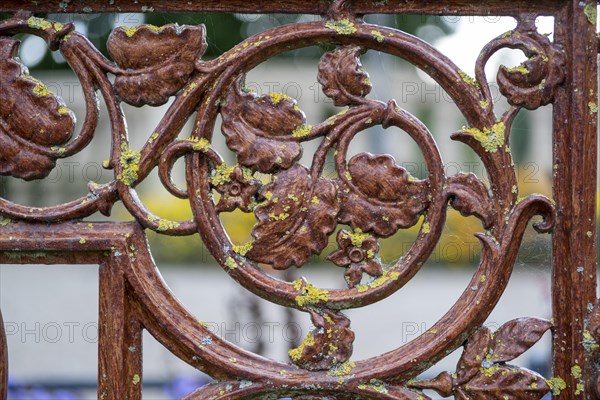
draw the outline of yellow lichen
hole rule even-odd
[[[574,378],[579,379],[582,375],[582,370],[580,366],[578,365],[574,365],[571,369],[571,374]]]
[[[32,16],[27,20],[27,24],[29,28],[45,30],[53,28],[53,24],[49,21],[41,18],[34,17]],[[62,29],[62,25],[58,24],[61,27],[58,30]]]
[[[540,91],[544,89],[546,82],[545,78],[544,80],[543,78],[542,80],[538,86],[538,87]]]
[[[132,379],[132,383],[135,385],[137,385],[141,380],[139,375],[137,374],[135,374]]]
[[[79,242],[80,244],[84,244],[86,243],[86,239],[82,237],[83,238],[80,238]]]
[[[121,26],[120,29],[125,32],[126,36],[131,37],[137,32],[138,28],[139,27],[135,27]]]
[[[227,166],[227,164],[223,162],[223,163],[215,167],[214,172],[211,178],[211,184],[214,186],[222,185],[227,183],[231,181],[231,175],[235,169],[238,165],[236,164],[232,166]]]
[[[381,286],[388,281],[393,280],[397,280],[401,274],[395,271],[385,271],[384,274],[367,284],[356,286],[357,291],[360,293],[366,292],[367,290],[376,288]]]
[[[458,73],[463,81],[468,84],[477,87],[479,87],[479,83],[473,78],[469,76],[469,75],[462,71],[458,71]]]
[[[232,270],[237,268],[237,264],[235,260],[231,257],[228,257],[225,261],[225,266]]]
[[[66,150],[66,148],[62,147],[52,146],[51,149],[52,151],[56,152],[59,156],[64,154]]]
[[[245,256],[247,252],[251,250],[253,245],[253,242],[248,242],[248,243],[241,245],[233,245],[232,247],[234,252],[242,256]]]
[[[4,227],[9,225],[11,223],[11,219],[1,216],[0,217],[0,226]]]
[[[203,138],[201,138],[197,143],[192,146],[193,150],[201,151],[202,152],[207,152],[210,148],[210,143],[207,139]]]
[[[36,95],[41,96],[42,96],[50,95],[55,94],[49,90],[43,83],[39,82],[38,82],[36,86],[33,89],[33,91]]]
[[[312,332],[308,332],[308,333],[301,344],[297,347],[288,351],[289,356],[292,361],[296,362],[300,360],[305,347],[309,346],[314,346],[315,343],[314,338]]]
[[[328,28],[336,32],[341,35],[349,35],[358,32],[353,22],[346,18],[337,21],[333,20],[328,21],[325,25]]]
[[[491,366],[487,367],[480,367],[480,372],[487,377],[492,377],[499,369],[500,371],[500,366],[493,364]]]
[[[594,234],[590,231],[587,231],[586,234],[590,239],[593,235]]]
[[[518,72],[522,74],[527,74],[530,72],[525,66],[521,65],[519,65],[519,66],[508,69],[509,72]]]
[[[346,108],[338,113],[331,116],[326,120],[331,121],[330,124],[333,124],[333,121],[335,118],[345,114],[349,111],[349,108]]]
[[[118,180],[129,186],[135,182],[138,178],[139,164],[141,156],[139,152],[131,150],[126,143],[122,143],[121,148],[120,165],[122,169],[121,173],[117,177]]]
[[[269,218],[276,221],[282,221],[288,218],[289,216],[289,214],[284,212],[279,214],[271,213],[269,214]]]
[[[254,172],[250,169],[246,167],[242,167],[243,178],[247,180],[249,180],[253,179],[254,176]],[[199,141],[202,142],[202,140]]]
[[[422,226],[422,232],[423,234],[427,234],[431,232],[430,223],[428,222],[424,222]]]
[[[575,396],[576,395],[578,395],[584,392],[584,385],[582,383],[578,383],[576,386]]]
[[[364,233],[360,228],[356,228],[355,227],[354,232],[344,232],[345,236],[351,239],[352,245],[356,247],[362,247],[363,242],[370,237],[372,236],[368,233]]]
[[[377,30],[374,29],[370,31],[371,35],[380,43],[384,41],[384,37],[382,33]]]
[[[583,339],[582,343],[584,347],[587,351],[595,351],[599,349],[600,347],[592,335],[588,330],[584,330],[583,335]]]
[[[588,105],[589,110],[591,114],[595,114],[598,113],[598,106],[597,104],[593,102],[589,102]]]
[[[327,375],[331,376],[340,377],[346,376],[350,374],[355,367],[356,366],[354,362],[352,361],[347,361],[343,363],[336,366],[327,372]]]
[[[148,141],[148,143],[153,143],[159,136],[160,135],[156,132],[154,132],[150,137]]]
[[[297,138],[304,137],[310,134],[311,129],[312,131],[312,127],[311,125],[301,124],[293,130],[292,135],[292,136]]]
[[[65,114],[69,113],[70,109],[65,106],[59,106],[57,110],[58,113],[61,114]]]
[[[479,102],[482,109],[487,109],[489,106],[489,100],[482,100]]]
[[[385,383],[381,381],[373,379],[368,383],[370,384],[364,384],[358,385],[358,388],[363,390],[368,389],[372,390],[379,393],[387,394],[388,390]]]
[[[597,20],[597,9],[596,2],[592,2],[594,3],[589,3],[583,10],[590,24],[595,25]]]
[[[150,24],[146,24],[145,27],[155,32],[159,32],[165,27],[163,26],[157,26]]]
[[[554,377],[546,381],[548,385],[551,389],[553,394],[556,395],[560,395],[561,391],[567,388],[565,381],[562,378],[558,377]]]
[[[127,27],[129,26],[121,26],[120,29],[125,32],[125,34],[129,37],[130,37],[134,36],[136,32],[140,29],[141,26]],[[148,24],[143,26],[144,27],[157,33],[161,31],[164,27],[159,27],[154,25]]]
[[[197,83],[195,82],[191,82],[184,90],[182,93],[182,96],[185,97],[195,88],[197,87]]]
[[[157,231],[161,231],[161,232],[174,229],[179,227],[180,223],[173,221],[163,219],[159,219]]]
[[[326,290],[320,289],[309,283],[301,279],[297,279],[299,280],[294,281],[294,288],[302,293],[294,298],[298,305],[301,306],[317,304],[321,302],[325,302],[329,300],[329,292]]]
[[[286,94],[276,92],[272,92],[268,95],[270,95],[270,98],[273,105],[277,105],[279,103],[284,100],[292,100],[292,98]]]
[[[466,132],[472,135],[482,146],[486,152],[495,153],[499,147],[503,145],[505,141],[505,124],[501,121],[493,125],[491,129],[485,128],[482,130],[475,128],[468,128],[464,130]]]

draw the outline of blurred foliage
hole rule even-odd
[[[524,162],[525,158],[530,152],[530,137],[529,132],[531,132],[531,121],[528,110],[522,110],[518,114],[513,123],[511,130],[511,136],[510,141],[511,149],[515,163],[520,164]]]
[[[145,23],[159,26],[171,23],[194,25],[204,24],[207,31],[206,39],[208,43],[208,47],[203,59],[210,59],[215,58],[233,47],[244,39],[242,35],[242,28],[244,23],[237,18],[232,14],[222,14],[218,13],[210,14],[198,14],[184,13],[168,14],[154,13],[145,15]]]
[[[273,27],[293,23],[320,19],[320,16],[289,14],[256,14],[190,13],[151,13],[143,14],[139,13],[117,14],[43,14],[39,13],[35,16],[46,18],[64,23],[74,22],[78,30],[83,32],[96,48],[106,55],[106,42],[113,27],[122,26],[133,26],[145,23],[159,26],[171,23],[193,25],[204,24],[207,31],[208,48],[203,58],[208,59],[216,58],[224,52],[230,49],[247,37]],[[371,15],[366,17],[366,21],[394,27],[412,34],[423,33],[424,38],[429,41],[434,40],[438,37],[455,31],[453,25],[438,17],[407,15],[392,16],[388,15]],[[40,70],[68,68],[63,58],[46,51],[41,61],[35,65],[30,66],[32,70]],[[312,47],[285,53],[275,57],[296,57],[319,58],[323,51],[317,47]],[[0,14],[0,20],[10,18],[10,14]],[[323,46],[327,49],[331,46]]]

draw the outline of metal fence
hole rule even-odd
[[[199,2],[128,1],[5,1],[0,10],[15,15],[0,22],[0,174],[28,180],[45,178],[58,160],[75,155],[91,143],[98,123],[100,97],[109,114],[111,149],[103,164],[115,177],[107,184],[90,184],[87,196],[53,207],[31,207],[0,198],[0,263],[100,264],[98,398],[103,399],[140,399],[142,395],[142,334],[145,330],[180,359],[215,379],[183,396],[187,399],[281,398],[364,399],[427,399],[432,392],[461,399],[539,399],[550,394],[557,399],[597,399],[599,317],[596,294],[597,50],[596,1],[555,0],[543,1],[326,1],[248,2],[211,0]],[[223,340],[183,307],[159,276],[147,245],[145,230],[173,236],[200,235],[206,248],[231,278],[253,294],[274,303],[307,313],[315,327],[289,354],[288,364],[268,359]],[[397,292],[413,278],[431,254],[442,235],[448,206],[481,220],[484,230],[477,234],[482,250],[479,265],[464,292],[439,321],[409,343],[389,352],[362,361],[351,359],[355,335],[343,310],[368,306]],[[434,79],[457,105],[469,125],[449,135],[474,151],[487,169],[489,185],[473,173],[447,176],[436,142],[426,125],[391,99],[372,99],[370,79],[359,60],[366,51],[379,51],[405,60]],[[115,27],[107,41],[108,59],[69,23],[64,24],[36,16],[32,13],[141,12],[297,13],[323,15],[320,20],[277,26],[249,37],[215,59],[203,60],[207,40],[204,26],[150,25]],[[374,13],[445,15],[508,15],[518,20],[516,28],[490,41],[481,51],[472,78],[428,43],[397,29],[365,23],[361,16]],[[533,225],[539,233],[552,232],[553,264],[552,321],[529,317],[507,321],[493,331],[483,325],[508,285],[526,225],[536,215],[544,218]],[[258,95],[244,86],[245,74],[279,53],[315,45],[327,45],[316,71],[323,93],[344,111],[312,126],[294,99],[281,93]],[[521,109],[531,109],[553,105],[553,200],[540,195],[520,196],[510,145],[511,126]],[[74,113],[41,82],[30,75],[18,58],[19,34],[37,35],[65,58],[81,83],[87,112],[76,134]],[[428,173],[416,178],[387,155],[363,153],[348,157],[348,148],[355,136],[373,126],[402,128],[422,152]],[[322,252],[333,234],[338,246],[326,259],[343,269],[345,288],[327,290],[302,279],[279,279],[265,269],[284,270],[305,265],[313,255]],[[147,209],[135,190],[154,169],[171,195],[188,201],[194,218],[184,221],[167,220]],[[173,98],[170,108],[152,132],[135,132],[148,138],[142,148],[132,148],[121,104],[158,107]],[[510,106],[497,116],[484,66],[493,54],[505,48],[522,50],[527,59],[520,66],[497,71],[498,88]],[[549,331],[553,334],[553,370],[551,379],[510,364]],[[393,265],[384,265],[379,258],[380,241],[413,226],[419,230],[413,243]],[[220,214],[235,211],[256,215],[250,243],[232,243],[220,220]],[[464,349],[456,369],[431,379],[418,379],[420,374],[462,345]],[[219,116],[227,146],[238,158],[230,166],[212,145],[213,129]],[[125,207],[135,222],[92,222],[82,220],[98,213],[108,216],[117,201]],[[0,397],[7,397],[8,361],[4,334],[0,333]],[[534,20],[540,15],[556,18],[553,40],[538,32]],[[177,186],[170,174],[179,159],[185,163],[186,188]],[[310,165],[299,164],[304,142],[318,142]],[[184,125],[191,118],[194,126],[186,139],[177,139]],[[336,176],[323,176],[324,163],[333,160]]]

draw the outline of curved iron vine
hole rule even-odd
[[[142,267],[129,266],[126,274],[148,321],[161,321],[160,327],[148,330],[185,361],[224,380],[195,391],[186,398],[237,398],[287,394],[390,399],[427,399],[422,389],[434,389],[444,396],[483,398],[491,393],[541,398],[552,386],[538,375],[505,364],[532,346],[551,325],[545,321],[527,319],[508,322],[494,335],[481,326],[498,301],[507,284],[526,225],[534,215],[545,218],[534,227],[545,233],[553,227],[555,209],[546,197],[535,195],[520,199],[509,143],[512,123],[521,107],[533,109],[552,102],[555,88],[563,82],[565,62],[561,50],[536,31],[533,19],[522,15],[516,28],[487,44],[477,61],[475,78],[471,78],[431,46],[404,32],[363,22],[343,13],[332,15],[327,20],[274,28],[249,38],[215,60],[201,60],[206,47],[205,27],[165,25],[115,28],[108,41],[109,61],[69,24],[64,25],[22,13],[0,23],[0,77],[3,89],[0,105],[0,173],[26,179],[44,178],[53,168],[56,160],[79,152],[90,143],[98,122],[97,93],[101,94],[110,115],[112,151],[106,168],[114,170],[115,179],[106,185],[90,185],[88,196],[54,207],[30,208],[0,198],[1,221],[68,223],[99,212],[108,215],[114,202],[121,201],[141,226],[169,236],[199,233],[210,252],[232,278],[255,294],[273,302],[310,313],[314,327],[300,347],[289,352],[292,365],[263,360],[221,340],[200,325],[180,306],[166,312],[159,304],[174,297],[160,281],[144,243],[135,243]],[[343,310],[370,305],[398,291],[421,269],[442,234],[448,204],[465,215],[478,216],[487,232],[476,234],[482,245],[481,262],[463,295],[433,327],[411,342],[388,353],[363,361],[350,361],[354,336]],[[472,148],[484,163],[490,177],[490,188],[472,173],[446,177],[436,143],[425,125],[391,100],[383,102],[368,98],[371,84],[359,57],[368,50],[381,51],[404,59],[428,73],[455,101],[470,125],[451,136]],[[321,43],[337,44],[337,48],[324,54],[318,66],[318,79],[326,95],[345,111],[311,127],[294,99],[276,92],[261,97],[244,88],[245,73],[280,52]],[[73,140],[74,114],[17,60],[18,41],[9,36],[25,32],[45,39],[51,49],[60,51],[81,81],[87,105],[83,126]],[[355,136],[375,125],[400,128],[418,144],[427,164],[428,177],[415,179],[390,156],[361,153],[347,160],[348,147]],[[327,258],[345,270],[346,290],[320,289],[304,279],[283,283],[261,270],[260,262],[281,270],[304,265],[313,254],[320,254],[339,225],[348,227],[337,232],[338,249]],[[155,167],[170,194],[189,199],[194,218],[190,221],[169,221],[148,211],[134,189]],[[175,96],[168,111],[141,149],[131,149],[120,104],[157,106]],[[498,82],[511,107],[504,115],[496,118],[484,67],[491,54],[502,48],[520,48],[528,58],[520,67],[498,71]],[[393,265],[383,265],[378,255],[380,240],[420,223],[419,235],[406,254]],[[257,216],[250,244],[233,245],[220,222],[219,214],[237,209]],[[465,343],[456,377],[444,374],[432,381],[413,381],[417,375]],[[220,113],[227,146],[238,156],[236,165],[227,165],[211,144],[215,121]],[[187,189],[178,188],[171,179],[172,167],[180,157],[185,157]],[[299,164],[303,141],[321,140],[309,167]],[[334,154],[337,178],[322,177],[327,154]],[[175,140],[194,111],[198,113],[189,139]],[[180,337],[181,326],[193,327],[194,336]],[[269,384],[252,382],[260,376],[270,376]],[[266,185],[257,178],[257,172],[271,177]],[[311,386],[297,382],[320,382]]]

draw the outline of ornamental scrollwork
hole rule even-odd
[[[125,102],[135,106],[141,106],[145,105],[158,106],[167,102],[169,97],[177,93],[190,78],[195,69],[195,61],[203,55],[207,47],[205,36],[205,28],[201,26],[194,27],[190,26],[179,27],[171,24],[159,28],[149,25],[145,25],[135,28],[121,27],[113,30],[107,42],[107,49],[109,54],[114,61],[123,71],[117,75],[114,84],[115,93]],[[143,54],[135,50],[138,48],[146,48]]]
[[[106,168],[114,170],[114,181],[103,185],[90,184],[88,196],[48,208],[30,208],[0,198],[0,215],[13,221],[67,223],[101,212],[108,215],[114,202],[120,201],[143,228],[174,236],[199,233],[209,251],[228,274],[243,287],[269,301],[309,313],[314,327],[300,347],[290,351],[290,364],[274,362],[268,367],[240,350],[239,363],[231,364],[208,348],[229,346],[199,325],[193,328],[203,339],[200,344],[174,344],[164,335],[150,331],[181,354],[194,353],[195,368],[212,371],[215,362],[241,381],[211,384],[191,394],[188,398],[240,397],[267,393],[300,395],[349,393],[360,398],[426,399],[423,389],[434,389],[441,395],[459,398],[539,398],[558,386],[533,373],[506,364],[533,345],[551,326],[547,321],[528,319],[510,321],[493,334],[482,326],[507,285],[526,225],[537,214],[544,220],[533,225],[541,233],[553,228],[555,212],[552,202],[539,194],[520,198],[510,147],[511,126],[521,107],[533,109],[552,102],[555,90],[565,78],[562,50],[538,32],[530,16],[521,16],[515,29],[491,41],[480,53],[472,79],[426,42],[398,30],[368,24],[348,15],[331,15],[328,20],[278,27],[251,37],[212,61],[201,60],[207,44],[204,26],[148,25],[115,28],[108,40],[109,61],[69,24],[63,25],[22,13],[0,23],[0,64],[2,88],[0,107],[0,173],[26,179],[41,179],[51,171],[57,158],[72,156],[90,143],[98,122],[98,94],[103,98],[110,117],[112,149]],[[343,310],[366,306],[398,292],[423,266],[443,233],[447,206],[480,219],[485,231],[477,234],[482,246],[481,260],[466,291],[436,324],[410,343],[373,359],[351,361],[354,334]],[[430,75],[451,95],[469,124],[451,137],[471,147],[483,162],[490,177],[489,186],[474,174],[445,175],[442,158],[429,128],[391,99],[371,99],[371,83],[359,57],[371,49],[403,58]],[[338,46],[321,57],[316,74],[325,94],[345,110],[311,127],[295,99],[278,93],[260,96],[245,88],[245,75],[256,65],[285,50],[326,43]],[[50,48],[61,52],[82,84],[87,112],[79,132],[75,132],[74,114],[17,60],[18,41],[10,36],[22,32],[45,38]],[[402,130],[402,140],[414,140],[424,157],[428,176],[418,180],[386,154],[359,153],[348,160],[348,148],[353,139],[372,126]],[[304,266],[313,255],[322,253],[333,234],[339,247],[326,257],[338,269],[348,285],[343,289],[318,288],[303,278],[293,282],[280,281],[263,271],[261,263],[280,269]],[[147,210],[135,189],[156,167],[163,185],[172,195],[189,200],[194,219],[187,221],[170,221]],[[140,107],[163,105],[172,98],[168,111],[140,149],[131,148],[121,102]],[[484,68],[491,55],[503,48],[521,49],[529,59],[516,68],[500,67],[497,81],[511,108],[497,117]],[[420,231],[408,251],[392,265],[383,264],[379,256],[380,240],[417,225]],[[249,244],[233,244],[219,219],[220,214],[237,210],[256,215]],[[464,343],[465,349],[455,376],[445,373],[427,382],[414,378]],[[222,117],[221,131],[237,162],[229,166],[211,144],[217,117]],[[170,174],[179,158],[185,158],[186,189],[178,188]],[[267,383],[248,385],[258,367],[277,371]],[[319,142],[310,166],[299,163],[306,141]],[[322,176],[327,156],[333,156],[337,177]],[[307,383],[314,379],[319,385],[285,384],[287,377],[301,375]],[[176,139],[191,117],[195,123],[187,139]],[[153,297],[140,293],[140,302],[153,303]]]
[[[519,398],[528,399],[539,399],[552,390],[559,393],[565,383],[559,378],[547,380],[537,373],[513,366],[505,363],[521,355],[540,339],[543,334],[553,326],[549,321],[533,318],[523,318],[510,321],[503,325],[496,331],[492,332],[486,327],[479,328],[466,342],[463,353],[458,362],[456,371],[453,375],[445,371],[432,380],[426,381],[413,381],[408,385],[415,388],[435,390],[439,394],[444,397],[454,396],[459,399]]]
[[[61,155],[60,147],[69,140],[74,130],[75,124],[74,114],[66,106],[59,97],[52,94],[47,89],[39,80],[29,74],[27,68],[16,59],[19,47],[19,41],[9,38],[1,38],[0,43],[0,79],[4,94],[0,113],[1,123],[0,128],[2,145],[0,152],[0,158],[3,162],[0,166],[1,173],[28,180],[43,178],[54,168],[56,159]],[[49,153],[41,154],[21,145],[24,141],[32,147],[42,146],[49,149]]]

